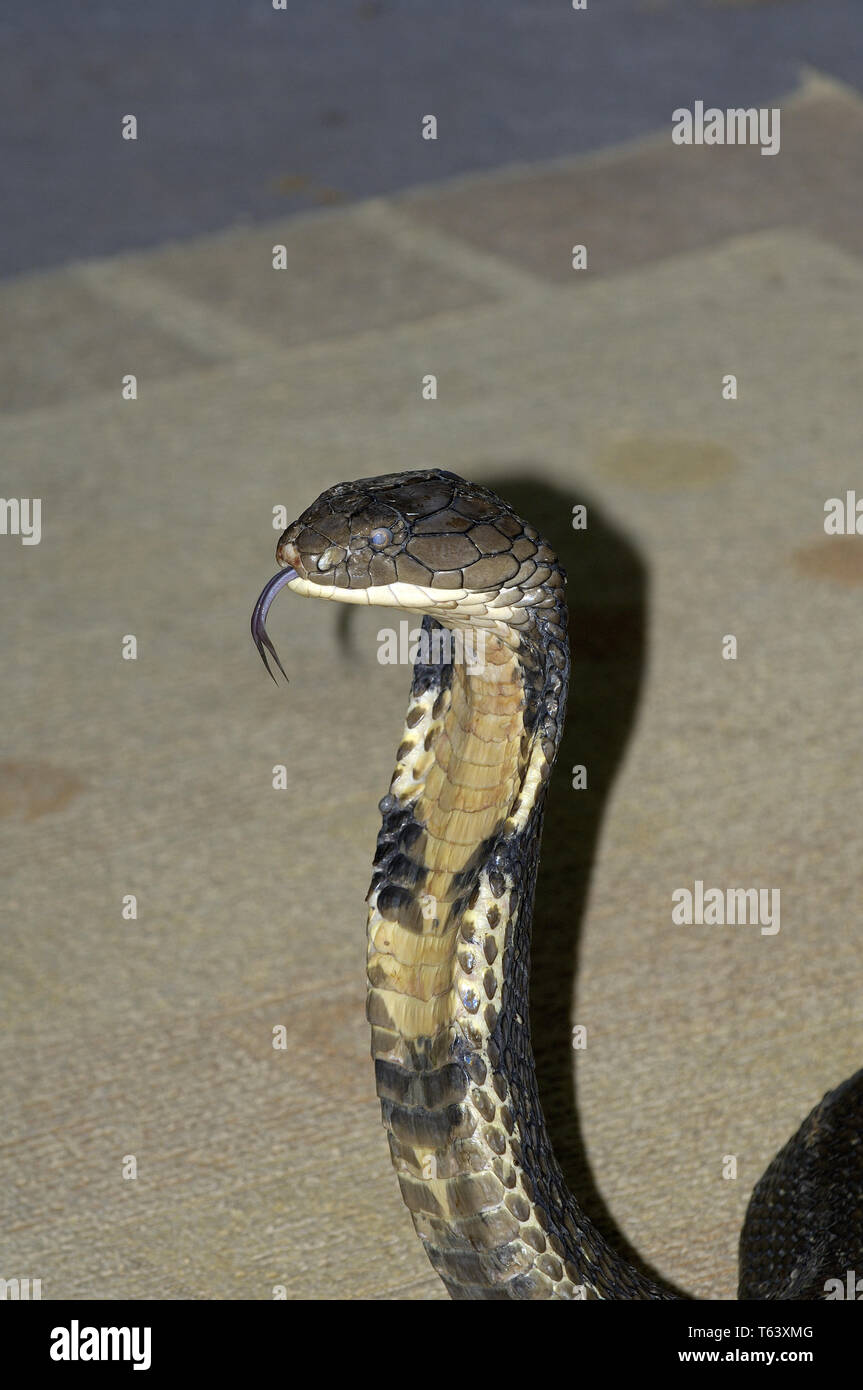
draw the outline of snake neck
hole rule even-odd
[[[381,803],[383,818],[368,901],[368,1014],[382,1115],[401,1192],[431,1262],[454,1298],[600,1298],[603,1265],[618,1261],[571,1196],[553,1156],[537,1091],[530,1037],[528,991],[531,917],[546,787],[562,733],[568,673],[567,621],[562,579],[527,626],[486,629],[482,667],[453,662],[417,663],[403,736],[389,793]],[[633,1270],[631,1298],[662,1297]],[[439,625],[427,617],[424,628],[432,636]]]

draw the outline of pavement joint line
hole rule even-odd
[[[568,322],[576,302],[560,284],[535,290],[531,277],[518,275],[519,286],[514,295],[459,310],[433,311],[419,318],[286,347],[240,330],[250,340],[248,353],[197,364],[151,383],[149,399],[167,398],[219,373],[232,381],[254,375],[259,386],[269,383],[274,390],[289,371],[299,365],[330,369],[359,353],[367,355],[379,348],[390,351],[402,341],[408,347],[429,332],[431,347],[450,331],[493,333],[496,324],[503,326],[525,306],[525,295],[554,322]],[[833,254],[842,254],[856,278],[861,274],[858,260],[817,233],[783,225],[734,234],[710,245],[672,254],[647,267],[653,277],[677,276],[680,263],[723,255],[734,245],[757,252],[761,242],[773,255],[776,238],[828,248]],[[607,311],[608,295],[618,301],[632,276],[641,285],[646,267],[630,266],[592,279],[582,287],[572,287],[587,328]],[[80,263],[69,270],[114,302],[114,289],[128,303],[126,293],[133,283],[123,278],[123,261],[111,257],[103,261]],[[0,413],[0,430],[27,428],[26,422],[37,415],[43,420],[62,419],[71,408],[78,410],[82,397],[46,405]],[[344,425],[336,419],[329,430],[332,401],[326,410],[290,419],[296,438],[319,433],[341,435]],[[154,282],[163,298],[170,298],[173,313],[185,314],[184,297],[141,274],[135,266],[134,310],[146,313],[151,308],[145,296]],[[370,216],[381,232],[405,220],[407,235],[413,236],[415,223],[385,209]],[[107,383],[104,389],[87,393],[90,406],[110,408],[115,404],[116,390]],[[415,403],[408,391],[403,404],[386,423],[397,431],[404,430],[405,415]],[[471,416],[473,403],[466,400],[453,405],[463,420]],[[367,416],[354,404],[353,424]],[[341,210],[341,216],[356,216],[357,207]],[[475,253],[481,262],[497,260],[482,253]],[[446,244],[445,259],[449,257],[449,237],[439,237]],[[193,312],[206,307],[189,300]],[[376,405],[371,406],[369,416],[378,414]],[[427,235],[419,226],[420,240]],[[213,347],[209,333],[206,346]],[[481,404],[488,404],[488,393]]]
[[[146,278],[139,267],[153,253],[246,232],[259,233],[265,238],[296,223],[330,222],[335,219],[356,218],[395,237],[418,223],[417,211],[403,212],[400,206],[406,199],[422,200],[478,184],[493,184],[517,179],[611,165],[635,154],[663,147],[670,141],[670,111],[668,126],[597,149],[540,160],[514,161],[491,168],[465,171],[439,181],[410,184],[386,194],[333,207],[312,208],[252,223],[236,223],[189,238],[170,238],[156,246],[112,254],[90,261],[75,262],[59,269],[75,274],[98,293],[104,269],[106,286],[108,268],[112,271],[111,295],[134,298],[123,267],[128,259],[135,261],[134,277]],[[800,84],[788,92],[781,104],[788,108],[832,95],[862,105],[863,99],[855,87],[809,64],[800,64]],[[493,269],[501,264],[497,256],[474,253],[478,259],[463,262],[495,284]],[[206,305],[206,309],[231,337],[262,339]],[[173,304],[183,299],[180,293],[154,279],[147,284],[160,292],[170,319],[174,319]],[[524,292],[532,287],[545,290],[544,283],[521,271],[510,273],[510,284]],[[458,242],[436,230],[428,236],[437,256],[445,246],[451,255]],[[12,279],[37,278],[56,270],[57,266],[18,275]],[[199,312],[205,307],[198,300],[188,301]],[[206,337],[202,340],[210,353],[214,344]],[[95,283],[89,278],[98,268],[99,276]]]
[[[277,354],[284,350],[282,346],[257,329],[247,329],[206,302],[190,297],[174,286],[164,283],[141,267],[141,260],[136,256],[133,268],[123,256],[74,265],[68,270],[72,277],[105,303],[146,318],[217,365],[240,358]]]
[[[323,365],[341,351],[368,351],[398,343],[401,335],[412,342],[419,327],[427,324],[445,328],[452,324],[470,331],[476,321],[480,326],[487,317],[492,323],[497,315],[516,306],[510,298],[505,302],[498,299],[463,310],[432,311],[420,317],[379,328],[364,329],[289,346],[255,335],[246,352],[218,357],[207,363],[197,363],[167,376],[156,377],[148,387],[148,396],[152,401],[162,391],[169,395],[198,381],[203,382],[217,373],[229,373],[232,380],[249,375],[256,366],[260,368],[259,385],[268,379],[274,387],[284,378],[285,371],[293,365]],[[0,411],[0,429],[38,416],[46,421],[78,407],[85,398],[96,408],[117,403],[116,385],[106,383],[104,387],[54,402]],[[143,298],[133,304],[125,299],[123,305],[140,314],[148,313],[148,302]],[[319,424],[333,410],[331,401],[320,415],[303,417],[298,423],[313,421]],[[212,338],[186,338],[196,350],[201,350],[205,341],[212,349]],[[98,280],[102,263],[91,264],[95,284]],[[181,325],[172,323],[169,329],[177,336],[181,331]],[[171,299],[176,309],[181,296],[171,291]],[[378,405],[369,405],[369,416],[379,414]],[[405,409],[413,404],[413,397],[406,392]],[[107,291],[103,297],[106,302],[118,303]],[[152,316],[155,323],[164,330],[164,320]],[[73,271],[78,276],[79,266]]]
[[[257,329],[247,329],[227,315],[146,273],[148,251],[133,253],[133,267],[125,254],[69,265],[65,271],[103,302],[142,316],[210,360],[211,365],[178,374],[184,377],[202,375],[236,361],[268,363],[314,358],[343,344],[373,344],[424,322],[481,317],[505,301],[509,304],[530,303],[543,308],[558,300],[561,286],[548,284],[492,252],[480,252],[453,236],[423,224],[419,205],[407,211],[398,206],[407,196],[420,199],[468,185],[482,184],[611,164],[634,153],[665,144],[669,136],[665,129],[597,151],[527,164],[516,163],[455,176],[436,185],[426,184],[341,207],[310,210],[289,221],[351,219],[403,249],[412,250],[489,288],[498,298],[498,304],[428,315],[409,323],[339,335],[288,348]],[[860,104],[861,98],[854,88],[812,66],[802,65],[800,85],[787,97],[786,105],[798,105],[831,95]],[[285,224],[280,218],[246,229],[264,237]],[[192,239],[203,243],[239,229],[229,229]],[[2,412],[7,418],[33,413],[27,410]]]
[[[644,134],[576,154],[564,154],[545,159],[518,160],[488,168],[467,170],[437,181],[411,184],[365,202],[392,202],[399,205],[408,200],[417,202],[484,184],[506,183],[520,177],[529,178],[608,167],[637,155],[671,145],[671,106],[667,124]],[[863,105],[863,98],[856,88],[811,65],[800,64],[800,82],[775,101],[783,111],[830,96]],[[296,213],[297,218],[331,217],[360,210],[366,203],[359,201],[336,208],[312,209]]]
[[[852,85],[831,74],[808,64],[800,64],[801,86],[789,97],[789,104],[820,99],[824,97],[838,97],[863,106],[863,98],[858,90]]]
[[[502,298],[544,303],[559,297],[559,286],[553,288],[537,276],[515,267],[511,261],[493,252],[478,251],[460,239],[425,224],[419,214],[409,213],[394,206],[391,200],[381,198],[366,201],[355,208],[356,219],[363,227],[386,237],[399,250],[421,254],[440,265],[490,289]]]

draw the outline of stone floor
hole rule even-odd
[[[737,1236],[753,1182],[814,1103],[863,1058],[859,934],[863,789],[858,771],[863,540],[824,535],[824,501],[859,486],[863,268],[859,211],[863,101],[841,85],[812,74],[783,106],[783,150],[771,161],[751,149],[679,149],[654,136],[591,155],[534,164],[11,280],[1,286],[0,444],[8,495],[42,498],[42,544],[0,536],[4,604],[2,836],[2,1276],[42,1278],[43,1297],[270,1299],[281,1284],[292,1298],[442,1298],[398,1195],[374,1094],[364,1013],[364,904],[378,814],[401,728],[409,676],[376,663],[377,616],[357,613],[346,626],[314,604],[282,599],[269,625],[292,682],[276,691],[248,641],[250,605],[274,566],[273,507],[293,518],[324,488],[344,478],[436,464],[496,486],[548,533],[569,568],[575,659],[567,742],[552,796],[537,913],[534,1017],[541,1083],[558,1152],[589,1209],[620,1244],[678,1287],[703,1299],[734,1296]],[[695,882],[781,889],[781,930],[673,925],[670,895]],[[567,768],[587,764],[589,791],[572,792]],[[572,243],[588,245],[588,270],[568,268]],[[588,531],[570,529],[574,504],[588,504]],[[572,1023],[587,1026],[587,1051],[571,1051]],[[287,271],[270,269],[273,244],[287,246]],[[421,399],[424,374],[438,375],[438,400]],[[288,791],[272,790],[273,765],[288,766]],[[124,374],[137,375],[138,400],[121,399]],[[722,399],[724,374],[738,376],[738,400]],[[721,659],[726,634],[738,637],[738,660]],[[722,1178],[724,1156],[737,1156],[737,1180]],[[126,636],[137,638],[137,661],[121,659]]]

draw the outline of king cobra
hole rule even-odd
[[[368,1011],[378,1096],[401,1193],[429,1259],[453,1298],[657,1300],[677,1298],[614,1251],[569,1190],[551,1148],[538,1092],[530,1035],[528,998],[531,925],[546,791],[562,734],[570,664],[564,570],[547,542],[493,492],[446,471],[432,468],[347,482],[327,490],[282,534],[276,549],[281,571],[266,585],[254,609],[251,632],[266,667],[268,651],[285,674],[264,627],[269,606],[279,589],[338,602],[392,607],[423,618],[405,723],[389,790],[380,803],[382,820],[368,901]],[[823,1099],[769,1166],[750,1200],[741,1240],[739,1297],[747,1299],[824,1299],[829,1281],[863,1268],[863,1069]]]

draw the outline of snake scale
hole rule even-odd
[[[265,587],[252,614],[252,633],[264,663],[275,652],[264,627],[270,604],[281,587],[305,596],[394,608],[422,616],[426,642],[420,643],[391,787],[380,803],[382,820],[368,898],[368,1009],[378,1096],[401,1193],[432,1265],[454,1299],[566,1299],[657,1300],[677,1298],[614,1251],[571,1194],[552,1151],[538,1094],[530,1034],[528,997],[531,925],[546,790],[562,734],[570,666],[564,572],[551,547],[495,493],[446,471],[433,469],[355,480],[328,489],[281,536],[276,551],[281,570]],[[863,1070],[825,1097],[767,1169],[751,1197],[740,1245],[741,1299],[824,1299],[827,1281],[863,1267],[863,1077]],[[459,630],[482,640],[481,660],[470,660],[451,643]]]

